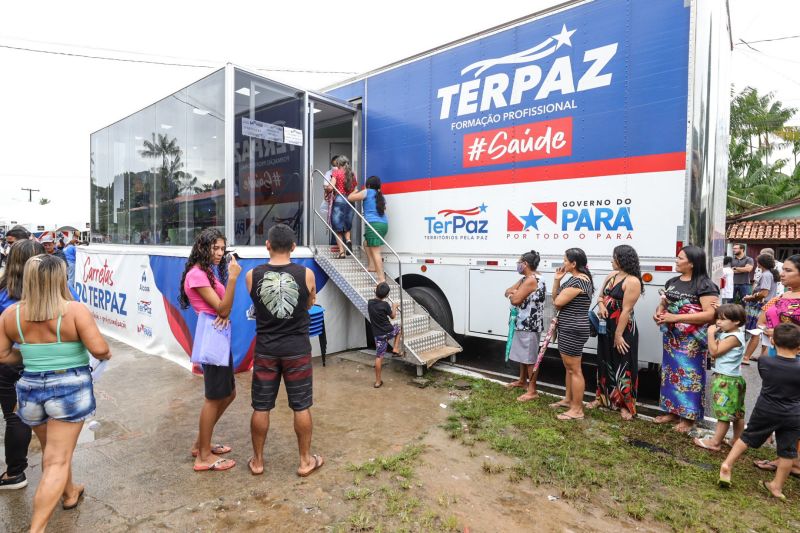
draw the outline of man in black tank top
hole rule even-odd
[[[255,309],[257,338],[255,348],[252,387],[252,407],[251,428],[254,456],[249,463],[250,470],[255,476],[264,472],[263,450],[269,426],[269,413],[274,407],[282,375],[286,387],[290,407],[294,412],[294,425],[298,441],[300,463],[297,474],[303,478],[323,466],[324,460],[320,455],[311,455],[312,420],[310,410],[312,403],[312,371],[308,311],[316,300],[315,277],[311,270],[290,261],[290,254],[295,248],[295,235],[291,228],[282,223],[270,228],[266,245],[271,261],[248,272],[246,276],[247,287]]]

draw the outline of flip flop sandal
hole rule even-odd
[[[569,405],[567,404],[563,404],[559,402],[557,402],[549,404],[549,407],[555,409],[565,408],[569,408]]]
[[[381,381],[378,383],[373,385],[373,387],[377,389],[378,388],[382,387],[383,383],[383,381]]]
[[[231,452],[232,448],[228,446],[221,444],[215,444],[211,446],[211,452],[215,455],[222,455]],[[191,453],[192,457],[197,457],[200,451],[193,450]]]
[[[198,472],[205,471],[221,471],[228,470],[234,467],[236,463],[231,459],[219,459],[210,465],[194,465],[193,467],[194,471]]]
[[[725,479],[720,476],[718,482],[718,486],[721,488],[725,489],[729,489],[731,486],[731,480],[729,479]]]
[[[695,445],[699,447],[710,451],[719,452],[721,449],[721,447],[717,447],[715,448],[706,444],[704,439],[698,438],[694,438],[692,441]]]
[[[536,394],[528,397],[526,392],[515,399],[519,402],[526,402],[534,400],[539,398],[539,394],[537,392]]]
[[[256,472],[252,465],[252,460],[253,462],[254,457],[251,457],[248,461],[248,467],[250,471],[253,476],[262,475],[263,475],[264,471],[263,466],[260,472]]]
[[[81,489],[76,500],[74,504],[68,505],[68,506],[62,503],[62,506],[63,510],[69,510],[77,508],[81,502],[83,498],[85,489]]]
[[[566,413],[562,413],[558,415],[557,414],[557,419],[560,420],[564,421],[571,420],[582,420],[586,417],[584,415],[577,417],[569,415]]]
[[[752,462],[757,468],[764,471],[773,472],[777,471],[777,466],[773,464],[768,460],[756,460]]]
[[[760,481],[760,485],[766,490],[769,495],[770,496],[779,500],[785,503],[787,499],[785,495],[782,493],[781,494],[776,496],[771,490],[768,485],[768,481]]]
[[[315,454],[313,456],[315,463],[313,468],[307,472],[303,473],[297,472],[298,477],[307,477],[316,471],[320,469],[324,465],[324,461],[321,456]]]

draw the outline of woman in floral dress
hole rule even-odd
[[[687,433],[692,429],[696,420],[702,419],[705,387],[705,364],[707,356],[706,326],[714,320],[714,305],[718,303],[719,290],[707,275],[705,251],[696,246],[686,246],[677,255],[676,270],[680,275],[667,281],[660,304],[653,318],[660,327],[663,334],[663,351],[660,394],[660,407],[667,413],[655,418],[655,422],[660,424],[669,423],[675,424],[675,431]]]
[[[614,248],[612,260],[613,271],[605,279],[598,303],[597,315],[606,321],[606,334],[598,335],[598,356],[596,400],[589,404],[589,409],[600,406],[620,411],[621,418],[628,421],[636,415],[636,403],[638,387],[638,339],[639,335],[634,314],[634,307],[643,291],[639,259],[635,249],[627,245],[621,245]]]

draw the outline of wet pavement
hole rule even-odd
[[[86,484],[86,498],[76,510],[56,509],[48,531],[113,531],[170,529],[179,531],[260,530],[285,531],[322,530],[324,525],[342,518],[336,514],[342,499],[340,488],[343,478],[353,479],[345,466],[350,462],[362,462],[381,454],[396,453],[406,444],[442,422],[448,413],[439,406],[448,399],[446,390],[418,388],[408,383],[414,376],[414,367],[394,361],[384,368],[384,388],[373,389],[373,368],[332,356],[324,369],[317,357],[314,362],[314,432],[312,452],[324,455],[327,465],[305,480],[296,476],[298,457],[292,418],[283,387],[272,415],[266,450],[267,464],[264,476],[251,476],[246,463],[251,454],[249,427],[250,372],[236,375],[237,398],[218,423],[213,440],[232,446],[236,467],[229,471],[194,473],[189,452],[195,436],[203,389],[202,379],[159,357],[144,355],[121,343],[112,342],[113,360],[95,389],[98,406],[95,420],[100,424],[93,433],[85,427],[73,460],[74,481]],[[29,523],[34,492],[39,480],[41,458],[35,436],[29,453],[28,488],[0,493],[0,531],[24,531]]]

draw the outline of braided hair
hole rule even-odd
[[[196,239],[185,265],[180,284],[180,292],[178,300],[181,308],[186,309],[189,307],[189,300],[185,290],[184,285],[187,274],[195,265],[205,272],[212,287],[215,285],[215,276],[213,270],[212,249],[214,244],[220,239],[226,242],[225,238],[221,231],[215,228],[206,228],[197,235]],[[219,282],[224,286],[227,282],[228,277],[227,266],[227,262],[223,259],[220,263],[217,269]]]

